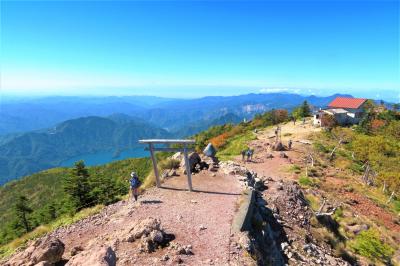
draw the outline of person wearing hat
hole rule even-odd
[[[131,179],[129,180],[130,184],[131,195],[135,198],[135,202],[136,201],[138,200],[138,189],[141,185],[141,181],[140,181],[138,176],[135,171],[131,172]]]

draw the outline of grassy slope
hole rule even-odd
[[[247,143],[252,140],[256,139],[256,135],[251,131],[248,131],[240,135],[236,136],[235,136],[229,139],[225,147],[222,149],[218,151],[217,156],[222,160],[229,160],[241,154],[241,150],[242,151],[247,148],[248,144]]]
[[[305,165],[297,166],[288,170],[299,176],[299,183],[305,188],[317,191],[320,193],[309,193],[306,196],[314,210],[318,210],[323,200],[321,196],[327,197],[330,202],[334,202],[338,199],[343,199],[343,192],[349,193],[370,200],[371,208],[375,206],[383,212],[392,213],[393,221],[398,220],[400,200],[395,199],[390,203],[387,202],[390,192],[383,193],[381,185],[373,186],[367,186],[361,182],[361,176],[363,172],[360,168],[358,161],[352,158],[351,143],[342,145],[337,149],[333,160],[329,160],[329,155],[335,145],[337,147],[337,139],[333,138],[327,134],[322,132],[313,136],[314,144],[314,155],[316,162],[316,166],[313,170],[318,174],[318,177],[305,177]],[[350,254],[355,255],[361,262],[382,265],[386,264],[390,261],[396,265],[400,262],[396,256],[395,251],[400,249],[399,238],[399,233],[388,229],[387,223],[392,221],[383,221],[384,217],[376,217],[368,212],[356,211],[352,206],[345,204],[338,209],[333,217],[338,224],[338,229],[342,239],[314,220],[313,229],[313,233],[318,236],[323,241],[330,243],[337,251],[337,255]],[[354,225],[361,225],[363,224],[368,225],[370,229],[357,235],[354,234],[347,229]],[[338,132],[347,131],[351,130],[338,128]],[[333,177],[326,177],[329,172]],[[350,134],[358,134],[353,132]]]

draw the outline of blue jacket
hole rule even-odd
[[[130,187],[132,188],[136,188],[140,187],[141,183],[138,177],[137,176],[130,179]]]

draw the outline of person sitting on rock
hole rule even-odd
[[[140,181],[138,176],[135,171],[131,172],[131,178],[129,182],[130,182],[131,198],[134,197],[136,202],[138,199],[138,189],[141,185],[141,181]]]

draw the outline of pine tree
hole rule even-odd
[[[304,101],[302,104],[293,110],[292,115],[294,117],[297,119],[301,119],[302,118],[311,116],[311,110],[310,106],[307,101]]]
[[[90,205],[91,199],[90,195],[91,187],[90,189],[89,179],[90,175],[83,161],[77,161],[75,165],[71,172],[64,180],[63,188],[65,192],[69,195],[76,210],[79,210]]]
[[[305,100],[301,106],[301,111],[302,117],[307,117],[311,115],[311,109],[307,101],[306,102]]]
[[[26,233],[30,231],[31,231],[31,227],[30,222],[28,216],[28,214],[32,213],[33,210],[29,207],[28,203],[28,199],[24,196],[22,196],[22,195],[18,197],[14,210],[15,211],[16,219],[15,224],[17,228],[19,227],[23,227]]]

